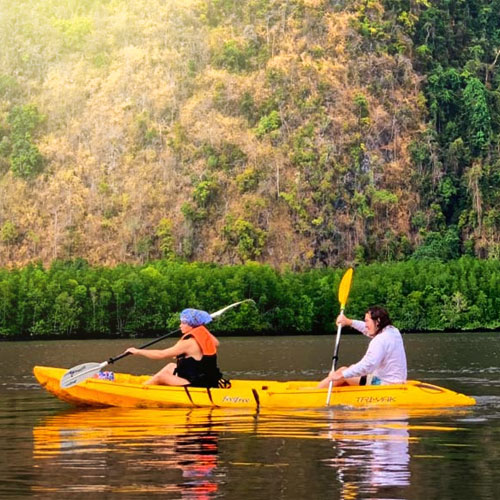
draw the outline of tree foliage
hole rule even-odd
[[[343,269],[311,270],[299,273],[289,271],[279,272],[268,266],[249,261],[245,265],[227,266],[182,263],[169,260],[153,261],[141,266],[91,267],[84,260],[56,261],[48,268],[37,264],[14,270],[0,269],[0,336],[8,338],[53,337],[156,335],[178,327],[178,313],[187,306],[213,311],[249,297],[255,301],[227,313],[210,327],[215,333],[246,334],[334,333],[335,329],[334,319],[338,313],[337,292]],[[362,318],[367,306],[380,303],[389,309],[396,325],[406,331],[457,330],[500,327],[500,269],[498,260],[479,261],[469,257],[445,262],[430,258],[390,264],[375,264],[357,267],[348,303],[349,316]]]
[[[9,113],[7,120],[10,126],[10,134],[3,137],[4,144],[3,154],[10,153],[9,157],[13,174],[18,177],[25,179],[29,179],[37,174],[41,171],[43,164],[43,158],[38,148],[33,141],[33,137],[37,128],[43,120],[35,105],[24,105],[22,106],[14,106]]]

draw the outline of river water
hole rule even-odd
[[[319,410],[285,411],[202,409],[74,409],[40,389],[31,373],[35,364],[68,367],[91,361],[101,362],[122,352],[129,345],[145,343],[126,340],[110,340],[6,342],[0,343],[0,498],[127,498],[208,499],[223,498],[240,500],[265,498],[280,499],[500,499],[500,355],[500,333],[405,334],[410,378],[434,383],[476,397],[476,407],[438,410],[354,410],[331,407]],[[219,360],[226,377],[288,380],[295,379],[318,380],[329,370],[335,338],[323,336],[298,337],[284,336],[257,338],[222,338]],[[340,364],[350,364],[360,358],[367,345],[363,336],[343,335],[340,348]],[[112,369],[131,373],[152,373],[162,364],[131,356],[118,362]],[[173,343],[166,339],[161,346]]]

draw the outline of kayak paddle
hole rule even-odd
[[[68,370],[61,379],[60,383],[60,387],[64,389],[69,388],[82,382],[87,379],[92,377],[108,365],[113,363],[129,355],[129,352],[124,352],[119,355],[101,363],[86,363],[78,365]],[[233,308],[245,302],[254,302],[253,299],[245,299],[245,300],[234,303],[209,315],[213,318],[211,319],[216,319],[228,310]],[[180,331],[180,328],[170,332],[139,347],[139,349],[144,349]]]
[[[338,298],[340,305],[340,314],[343,314],[350,290],[353,272],[353,268],[349,268],[344,274],[339,285]],[[339,324],[337,330],[336,340],[334,353],[332,361],[332,371],[335,371],[338,359],[338,355],[342,326],[343,325]],[[326,404],[328,406],[330,403],[333,381],[330,381],[328,389]]]

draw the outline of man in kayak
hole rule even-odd
[[[184,309],[180,315],[180,328],[183,336],[174,346],[161,350],[144,350],[131,347],[126,350],[131,354],[143,356],[150,359],[157,360],[173,357],[177,357],[177,362],[168,364],[144,383],[147,385],[160,385],[181,386],[190,385],[196,387],[217,387],[222,379],[222,375],[217,366],[217,348],[220,342],[203,326],[213,320],[208,312],[195,309]]]
[[[400,331],[392,325],[389,315],[386,310],[380,307],[372,307],[365,313],[365,321],[351,320],[342,314],[337,317],[337,325],[350,326],[372,339],[364,356],[360,361],[348,367],[341,367],[335,371],[331,371],[328,376],[319,383],[318,387],[324,388],[329,386],[331,380],[335,386],[348,385],[381,385],[405,383],[407,376],[407,367],[406,356],[402,338]]]

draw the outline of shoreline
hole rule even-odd
[[[4,337],[0,337],[0,342],[24,342],[50,341],[93,340],[148,340],[158,338],[167,333],[160,333],[148,335],[127,335],[119,334],[113,335],[85,334],[81,334],[73,336],[49,335],[41,335],[26,337],[20,336]],[[277,333],[264,333],[228,332],[218,333],[214,333],[218,338],[243,337],[297,337],[320,336],[330,336],[335,337],[336,332],[298,333],[293,332]],[[500,332],[500,328],[483,328],[464,330],[454,330],[450,329],[440,330],[412,331],[401,331],[402,335],[423,335],[442,334],[489,333]],[[341,336],[354,336],[359,335],[359,332],[355,332],[343,330]],[[175,332],[172,332],[172,339],[175,339]]]

